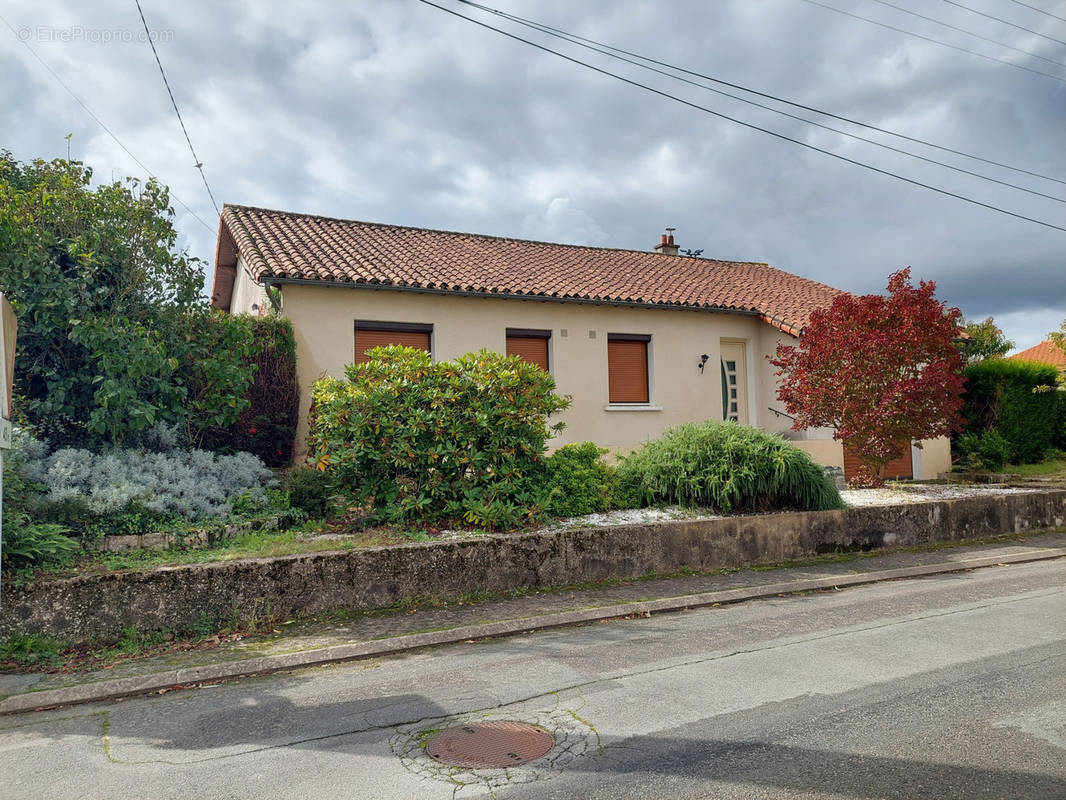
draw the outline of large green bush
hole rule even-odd
[[[611,506],[615,485],[617,481],[615,470],[600,458],[605,451],[591,441],[578,444],[568,444],[552,453],[547,460],[547,478],[548,486],[547,511],[551,516],[571,517],[605,511]]]
[[[291,322],[275,317],[260,317],[243,316],[230,317],[248,330],[249,346],[243,351],[243,365],[254,368],[253,376],[243,396],[244,406],[234,422],[225,427],[209,427],[204,431],[202,446],[208,449],[253,453],[269,466],[280,467],[290,463],[298,418],[299,390],[297,382],[295,343]],[[210,385],[202,387],[210,390]]]
[[[621,496],[644,505],[671,503],[712,508],[723,512],[789,509],[822,510],[841,508],[843,504],[836,488],[807,454],[778,436],[732,422],[707,421],[669,428],[660,439],[649,442],[623,459],[618,468]]]
[[[61,161],[22,163],[0,150],[0,288],[11,301],[19,319],[14,390],[19,418],[54,445],[95,448],[133,444],[159,421],[180,427],[194,443],[203,427],[231,425],[245,406],[244,394],[255,368],[245,361],[250,338],[240,324],[211,312],[203,294],[204,264],[178,248],[167,189],[153,179],[143,184],[133,179],[92,186],[92,170],[77,162]]]
[[[967,366],[963,414],[967,422],[966,430],[980,435],[991,429],[997,430],[1009,443],[1011,463],[1038,463],[1053,446],[1062,406],[1059,393],[1055,391],[1057,372],[1054,366],[1042,363],[1002,359],[987,359]]]
[[[424,351],[398,346],[371,349],[369,361],[346,367],[347,380],[323,379],[313,385],[309,445],[313,459],[328,472],[336,488],[357,502],[369,504],[374,519],[389,521],[460,519],[478,527],[495,528],[513,525],[542,513],[546,441],[561,425],[550,426],[549,418],[570,404],[556,393],[551,375],[519,358],[484,351],[435,364]]]

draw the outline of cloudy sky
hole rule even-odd
[[[141,1],[167,75],[216,200],[373,221],[583,244],[650,250],[666,226],[676,227],[678,244],[716,258],[761,261],[854,292],[882,291],[890,272],[907,265],[938,284],[938,295],[975,320],[991,314],[1021,348],[1037,343],[1066,317],[1066,233],[930,191],[759,132],[562,59],[414,0],[318,3],[264,0],[226,3]],[[686,101],[889,172],[1059,227],[1066,227],[1066,204],[1031,192],[1066,199],[1066,1],[1030,0],[1047,14],[1009,0],[893,0],[825,0],[821,3],[941,42],[935,43],[835,12],[806,0],[484,0],[488,5],[676,66],[1029,172],[1025,174],[761,100],[769,105],[1030,190],[1026,192],[907,157],[622,63],[449,0],[435,2]],[[21,159],[65,157],[67,148],[105,180],[150,171],[172,188],[183,245],[207,262],[213,258],[217,220],[148,46],[134,0],[7,0],[0,13],[0,144]],[[107,134],[71,92],[115,135]]]

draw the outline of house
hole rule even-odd
[[[1054,365],[1060,373],[1066,374],[1066,352],[1052,340],[1048,339],[1034,346],[1008,357],[1012,360],[1032,361]]]
[[[338,376],[372,346],[396,342],[426,349],[436,358],[449,359],[483,348],[520,355],[545,367],[574,402],[563,418],[568,425],[555,444],[591,440],[616,453],[629,450],[676,424],[709,418],[730,419],[786,435],[823,465],[845,467],[844,451],[828,429],[791,432],[791,420],[776,397],[777,380],[767,359],[781,342],[794,342],[814,309],[830,304],[839,290],[762,264],[683,257],[670,231],[650,252],[566,245],[362,222],[226,204],[221,216],[212,299],[215,306],[233,313],[263,313],[269,302],[266,288],[280,290],[281,313],[292,322],[296,337],[298,378],[303,391],[298,443],[305,439],[310,383],[324,375]],[[895,473],[931,478],[950,467],[949,443],[943,438],[907,453]]]

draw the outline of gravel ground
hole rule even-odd
[[[847,507],[906,504],[934,500],[970,497],[981,495],[1024,493],[1038,490],[987,486],[967,486],[928,484],[891,484],[877,489],[850,489],[839,492]],[[578,528],[651,523],[682,519],[705,519],[718,518],[722,515],[704,513],[697,509],[685,509],[675,507],[618,510],[561,520],[541,529],[540,532],[551,532]]]

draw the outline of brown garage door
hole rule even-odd
[[[908,445],[901,457],[888,463],[885,468],[884,478],[904,478],[909,479],[913,477],[912,452]],[[856,451],[846,446],[843,448],[845,480],[850,480],[861,464]]]
[[[506,337],[506,352],[508,356],[517,355],[526,361],[537,365],[545,371],[549,371],[548,350],[549,337],[547,332],[513,332],[508,330]]]
[[[355,363],[362,363],[368,360],[367,351],[376,347],[390,345],[403,345],[424,350],[429,352],[431,328],[427,326],[413,326],[403,327],[399,325],[386,327],[380,324],[377,328],[357,323],[355,330]]]

